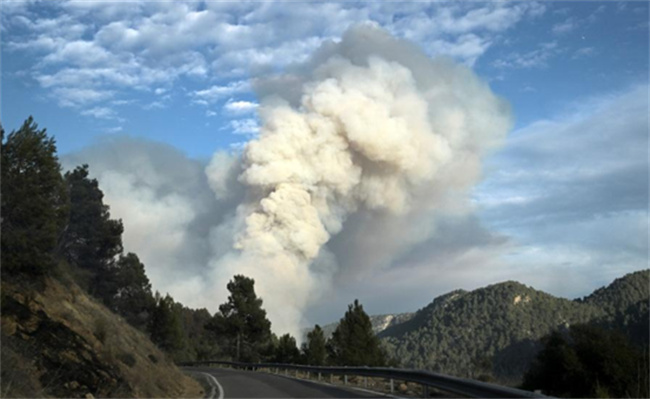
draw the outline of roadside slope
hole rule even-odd
[[[6,397],[83,397],[90,393],[96,397],[199,397],[203,395],[202,389],[196,381],[186,376],[141,332],[129,325],[70,281],[64,284],[52,278],[48,278],[36,289],[28,287],[28,281],[22,284],[2,282],[2,387],[1,396]]]

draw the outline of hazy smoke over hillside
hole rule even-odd
[[[191,241],[201,256],[172,254],[177,263],[164,266],[166,259],[142,257],[156,287],[157,269],[177,269],[175,284],[186,287],[185,291],[166,288],[180,301],[192,306],[208,306],[213,312],[226,297],[225,286],[235,273],[255,278],[257,291],[263,298],[275,331],[297,334],[304,309],[328,290],[336,276],[362,271],[378,271],[433,234],[438,216],[466,213],[465,193],[479,178],[483,153],[501,142],[510,126],[509,107],[468,69],[443,59],[431,60],[416,47],[373,26],[365,25],[350,29],[339,43],[325,43],[307,63],[274,78],[259,78],[255,83],[260,99],[259,117],[262,123],[259,137],[247,143],[240,157],[219,153],[211,161],[193,192],[181,191],[157,196],[161,182],[132,177],[133,169],[102,167],[95,171],[114,215],[125,219],[125,247],[138,253],[147,252],[129,236],[129,229],[138,230],[139,226],[129,226],[128,202],[132,200],[133,185],[141,188],[138,200],[166,205],[160,217],[173,215],[169,228],[175,231],[178,245]],[[166,226],[149,226],[151,239],[166,233]],[[202,201],[208,184],[216,196],[215,202]],[[141,194],[144,186],[153,193]]]

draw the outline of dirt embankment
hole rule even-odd
[[[126,397],[203,397],[202,389],[196,381],[183,374],[142,332],[137,330],[89,296],[73,283],[63,284],[55,279],[47,279],[38,290],[13,283],[2,283],[1,344],[1,371],[2,375],[0,397]]]

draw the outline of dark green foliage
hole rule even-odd
[[[624,332],[631,341],[638,346],[648,348],[650,345],[649,341],[650,337],[650,322],[649,301],[646,299],[631,305],[623,312],[616,315],[610,324],[610,328]]]
[[[325,365],[327,351],[324,333],[320,326],[317,324],[312,331],[307,334],[307,342],[303,344],[303,351],[306,364],[317,366]]]
[[[552,332],[544,341],[544,347],[524,378],[523,389],[540,389],[546,394],[562,397],[648,397],[648,358],[646,352],[636,349],[620,332],[608,331],[595,326],[585,325],[577,325],[571,327],[568,333]]]
[[[585,323],[596,323],[610,329],[616,329],[638,338],[633,342],[647,341],[648,322],[647,313],[648,296],[643,287],[648,287],[648,270],[630,274],[616,281],[606,288],[598,290],[586,300],[569,300],[555,297],[514,282],[509,282],[493,285],[470,292],[459,290],[437,298],[431,304],[417,312],[411,320],[388,328],[380,334],[392,358],[399,359],[403,367],[420,368],[470,378],[495,378],[499,383],[518,384],[541,348],[540,339],[553,331],[571,325]],[[611,299],[617,304],[607,305],[607,298]],[[624,307],[635,300],[639,301],[630,306]]]
[[[598,309],[584,306],[568,300],[553,297],[515,282],[506,282],[469,292],[455,291],[437,298],[429,305],[416,313],[412,320],[388,329],[379,335],[386,340],[390,355],[401,360],[403,366],[427,369],[438,372],[465,377],[476,378],[481,375],[492,376],[507,382],[518,380],[540,348],[536,341],[561,325],[587,321],[599,313]],[[483,358],[490,358],[492,368],[488,369]]]
[[[147,320],[156,305],[151,289],[151,285],[145,272],[144,265],[140,261],[136,254],[129,253],[125,256],[121,255],[116,263],[116,267],[111,272],[107,279],[112,279],[115,290],[111,289],[107,298],[109,307],[122,316],[132,325],[142,330],[146,329]]]
[[[3,278],[11,277],[17,273],[33,276],[41,275],[53,269],[57,262],[54,253],[58,239],[68,215],[68,196],[61,176],[54,138],[49,138],[44,129],[39,130],[37,125],[30,116],[17,131],[13,131],[2,144],[1,171],[1,200],[2,228],[1,247]]]
[[[206,328],[212,317],[207,309],[190,309],[185,307],[180,304],[176,304],[180,315],[184,333],[186,346],[183,352],[182,361],[206,360],[220,358],[222,354],[218,341],[218,337],[213,336]]]
[[[334,365],[343,366],[384,366],[386,362],[385,358],[385,354],[380,345],[379,339],[373,332],[369,316],[365,312],[357,299],[353,304],[349,305],[348,310],[340,321],[338,326],[327,344],[329,362]]]
[[[604,310],[608,315],[612,316],[626,311],[628,307],[642,301],[647,301],[650,296],[650,270],[641,270],[617,279],[607,286],[599,289],[595,291],[590,295],[581,300],[582,302],[596,306]]]
[[[150,333],[151,340],[162,349],[174,357],[181,355],[180,351],[185,347],[183,328],[179,313],[175,308],[175,304],[173,298],[167,294],[164,298],[156,292],[156,303],[149,321],[148,329]]]
[[[100,190],[96,179],[89,179],[88,165],[78,166],[74,171],[65,174],[65,179],[70,195],[70,213],[69,220],[59,242],[59,251],[68,262],[89,271],[90,281],[83,282],[91,292],[106,302],[110,302],[109,297],[116,291],[116,287],[107,287],[102,285],[113,271],[115,257],[122,252],[122,243],[121,236],[123,232],[122,221],[110,219],[109,207],[103,203],[103,192]]]
[[[288,364],[295,364],[300,363],[300,351],[298,350],[295,338],[289,334],[285,334],[280,337],[275,350],[275,354],[273,358],[273,362]]]
[[[66,261],[80,269],[83,273],[77,273],[79,283],[111,309],[126,318],[129,323],[141,329],[145,329],[148,317],[155,305],[150,283],[145,273],[144,266],[135,254],[121,255],[123,226],[121,221],[110,219],[109,207],[103,203],[103,194],[96,179],[90,179],[88,165],[83,165],[65,174],[65,179],[70,195],[70,216],[66,227],[59,241],[59,251]]]
[[[110,220],[109,207],[103,203],[103,192],[100,190],[96,179],[89,179],[88,164],[77,167],[74,171],[65,173],[65,180],[70,192],[70,202],[71,206],[69,222],[61,240],[61,252],[66,258],[70,262],[89,269],[100,270],[106,267],[107,263],[122,251],[121,235],[123,231],[122,221]]]
[[[271,340],[270,322],[266,317],[266,312],[262,307],[263,300],[257,297],[254,290],[254,280],[241,275],[236,275],[227,285],[230,295],[227,302],[219,306],[220,312],[216,314],[206,327],[222,340],[224,351],[233,359],[246,362],[258,362],[268,353]]]

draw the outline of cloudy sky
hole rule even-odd
[[[512,278],[549,292],[574,299],[625,273],[648,267],[648,3],[644,1],[534,2],[252,2],[8,1],[0,3],[1,116],[4,129],[13,130],[30,114],[55,137],[65,167],[87,162],[106,194],[114,216],[125,219],[125,247],[142,255],[155,287],[193,306],[213,306],[189,295],[199,278],[185,272],[199,269],[214,256],[215,239],[241,193],[220,193],[229,188],[222,180],[206,177],[205,169],[212,158],[210,175],[228,175],[225,165],[257,135],[260,124],[258,106],[263,90],[253,83],[260,77],[285,71],[309,60],[310,55],[328,41],[338,41],[350,26],[371,21],[396,37],[414,42],[430,58],[445,56],[472,69],[495,93],[510,104],[514,125],[502,145],[483,160],[482,180],[467,194],[472,211],[461,218],[449,214],[437,221],[436,229],[377,269],[340,268],[327,299],[310,304],[309,321],[325,323],[341,316],[346,304],[358,296],[371,313],[411,311],[427,304],[434,297],[456,288],[469,289]],[[361,251],[350,247],[340,236],[329,244],[332,254],[357,259]],[[223,161],[215,168],[214,155]]]

